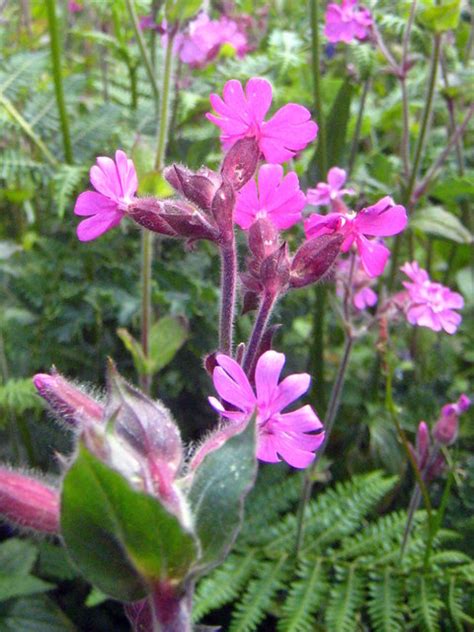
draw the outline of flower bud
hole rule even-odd
[[[15,525],[32,529],[42,533],[55,534],[59,533],[59,495],[58,491],[31,477],[0,467],[0,514]]]
[[[228,180],[224,179],[220,187],[217,191],[212,201],[211,211],[220,232],[220,240],[225,243],[231,240],[233,236],[234,227],[233,226],[233,217],[235,202],[235,195],[234,190],[231,184]]]
[[[163,203],[155,198],[136,198],[128,205],[127,210],[128,216],[141,226],[153,232],[173,237],[177,237],[177,232],[171,228],[164,219],[162,215],[163,209]]]
[[[316,282],[323,278],[333,265],[340,251],[340,247],[343,241],[343,237],[337,233],[330,235],[324,235],[308,240],[299,248],[294,257],[291,265],[290,282],[290,287],[295,288],[300,288]]]
[[[450,414],[441,416],[433,428],[433,436],[436,441],[442,445],[451,445],[456,441],[459,429],[459,421],[458,416],[455,412]]]
[[[228,179],[234,189],[238,191],[251,179],[255,172],[260,155],[260,150],[256,138],[251,137],[247,137],[238,140],[230,149],[226,155],[222,163],[221,172],[224,177]]]
[[[58,373],[55,372],[51,375],[45,374],[36,374],[33,378],[33,382],[40,396],[47,401],[55,413],[63,420],[72,426],[79,427],[86,425],[100,424],[103,420],[104,410],[102,405],[86,394],[76,386],[69,382]]]
[[[217,241],[219,237],[219,232],[217,227],[209,216],[187,202],[176,200],[167,200],[162,203],[163,209],[161,216],[167,224],[175,233],[179,237],[189,238],[193,240],[204,239],[212,241]]]
[[[258,261],[262,261],[279,247],[279,234],[277,229],[271,221],[265,218],[261,218],[254,222],[250,227],[248,233],[248,239],[249,249]]]
[[[177,191],[190,201],[203,210],[210,211],[213,198],[221,183],[221,178],[214,172],[205,167],[200,168],[196,173],[180,165],[174,165],[164,170],[164,177],[173,187]]]
[[[261,264],[260,277],[261,282],[266,292],[274,296],[276,296],[287,288],[290,277],[290,260],[286,241],[280,248],[267,257]]]
[[[429,430],[425,421],[421,421],[418,427],[416,439],[416,459],[419,467],[422,471],[427,462],[429,454],[430,446],[430,439]]]

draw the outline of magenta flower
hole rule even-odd
[[[369,10],[363,7],[359,7],[356,0],[342,0],[340,5],[334,3],[328,4],[325,17],[325,25],[324,34],[331,43],[342,42],[348,43],[355,39],[364,40],[368,35],[373,21],[372,16]]]
[[[461,316],[453,310],[463,308],[464,302],[462,295],[439,283],[432,281],[426,271],[420,268],[417,262],[406,263],[400,268],[412,281],[404,281],[403,284],[407,290],[406,303],[405,307],[407,319],[410,324],[429,328],[437,332],[443,330],[450,334],[454,334],[462,320]]]
[[[122,151],[118,150],[115,154],[115,161],[108,157],[97,157],[97,164],[90,169],[90,181],[97,191],[87,191],[80,194],[76,202],[74,211],[77,216],[91,216],[79,224],[77,228],[77,235],[80,241],[89,241],[95,239],[107,231],[119,224],[125,213],[127,207],[133,199],[138,186],[136,171],[132,160]]]
[[[354,195],[355,193],[354,189],[350,188],[342,188],[347,178],[346,171],[338,167],[334,167],[329,170],[327,177],[327,182],[320,182],[317,184],[315,189],[308,189],[307,194],[307,200],[309,204],[316,206],[329,205],[336,200],[340,200],[345,195]]]
[[[229,148],[239,139],[247,137],[255,137],[267,162],[272,163],[282,163],[292,158],[316,137],[318,128],[315,122],[311,121],[311,114],[305,107],[292,103],[286,105],[279,109],[268,121],[264,121],[272,100],[272,86],[267,80],[260,78],[252,78],[246,83],[245,94],[241,83],[236,80],[230,80],[224,85],[223,98],[216,94],[210,94],[210,101],[217,115],[207,112],[206,117],[221,129],[221,140],[225,149]]]
[[[289,228],[301,220],[301,211],[307,202],[304,193],[300,190],[298,178],[296,172],[289,172],[285,176],[281,165],[265,164],[260,168],[258,175],[258,187],[254,179],[250,180],[241,190],[238,196],[234,216],[236,223],[243,229],[248,229],[256,219],[268,218],[278,229],[285,229]]]
[[[69,0],[67,5],[69,13],[77,13],[82,12],[83,8],[82,4],[79,3],[74,0]]]
[[[274,463],[282,459],[295,468],[305,468],[314,460],[314,452],[323,444],[324,436],[321,422],[311,407],[307,405],[292,412],[280,412],[309,389],[310,378],[309,374],[292,374],[279,383],[279,377],[285,362],[285,355],[271,350],[265,352],[257,361],[255,375],[256,395],[241,367],[235,360],[219,353],[216,358],[218,364],[213,373],[214,385],[221,399],[239,410],[228,410],[214,397],[209,398],[210,403],[222,416],[235,422],[247,422],[255,410],[257,414],[258,441],[257,456],[262,461]],[[317,430],[318,434],[309,434]]]
[[[362,261],[365,270],[369,276],[374,277],[382,274],[390,252],[384,245],[375,240],[369,240],[366,236],[384,237],[394,235],[401,232],[406,227],[407,217],[405,208],[400,205],[396,205],[390,196],[385,196],[374,205],[363,209],[358,213],[331,213],[325,216],[318,214],[312,214],[305,223],[305,231],[308,239],[321,235],[338,232],[345,237],[341,247],[341,252],[347,252],[354,242]]]
[[[470,399],[463,393],[459,398],[457,402],[446,405],[442,407],[440,417],[435,425],[433,429],[433,436],[440,445],[450,445],[456,441],[459,429],[459,416],[463,413],[467,411],[471,404]]]

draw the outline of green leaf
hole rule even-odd
[[[170,23],[181,22],[190,18],[200,9],[203,0],[166,0],[165,5],[165,12],[166,18]]]
[[[73,632],[77,629],[72,623],[56,605],[53,601],[42,595],[39,595],[34,597],[22,598],[0,603],[0,628],[1,632]]]
[[[427,28],[431,31],[438,34],[456,28],[458,24],[460,16],[461,4],[460,0],[454,0],[437,4],[430,0],[425,8],[422,9],[419,14],[419,21]]]
[[[132,356],[135,367],[137,371],[140,375],[146,374],[147,370],[147,362],[143,352],[141,344],[131,335],[127,329],[123,328],[116,329],[118,336]]]
[[[25,576],[29,574],[35,562],[38,553],[35,545],[31,542],[27,540],[22,540],[18,538],[12,538],[0,544],[0,572],[5,575],[23,575]]]
[[[64,482],[61,503],[61,526],[64,539],[70,555],[86,578],[104,593],[121,601],[132,601],[143,597],[147,594],[146,581],[169,580],[175,582],[183,580],[197,555],[197,547],[192,534],[185,530],[176,517],[163,508],[155,498],[132,488],[125,478],[101,462],[81,446],[77,459],[67,474]]]
[[[474,198],[474,178],[465,176],[461,177],[451,177],[435,184],[430,191],[430,195],[445,203],[457,203],[460,197],[464,197]]]
[[[328,169],[332,166],[340,164],[346,141],[347,128],[350,116],[350,109],[353,91],[353,84],[348,80],[341,85],[328,117],[326,125],[326,129],[331,132],[327,140],[327,147]]]
[[[474,271],[472,267],[465,267],[457,272],[456,277],[457,284],[467,303],[474,303]]]
[[[456,216],[437,206],[434,206],[424,209],[416,213],[410,221],[410,227],[420,230],[428,234],[453,241],[457,243],[467,244],[472,243],[473,239],[472,235]]]
[[[94,607],[102,603],[108,599],[107,595],[106,595],[96,588],[93,587],[86,600],[85,605],[90,608]]]
[[[78,576],[77,570],[72,564],[67,555],[65,548],[45,541],[39,544],[39,556],[37,566],[37,572],[41,577],[58,581],[72,580]]]
[[[244,499],[254,484],[257,471],[255,421],[251,420],[244,431],[227,440],[222,447],[208,454],[198,468],[193,479],[189,497],[194,516],[196,531],[200,540],[202,552],[196,571],[200,573],[216,565],[228,554],[240,530],[243,514]]]
[[[170,316],[164,316],[154,323],[150,330],[149,339],[149,356],[147,360],[149,365],[148,373],[156,373],[170,363],[179,349],[184,343],[188,335],[188,329],[184,319]]]
[[[5,601],[14,597],[22,597],[47,591],[55,588],[54,584],[48,583],[36,577],[29,575],[17,575],[5,574],[2,568],[2,572],[0,575],[0,601]]]

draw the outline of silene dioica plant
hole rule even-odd
[[[176,192],[171,198],[137,197],[138,181],[134,162],[119,148],[113,158],[101,156],[89,172],[93,189],[79,194],[74,211],[81,219],[76,232],[82,242],[96,239],[126,219],[142,228],[146,323],[152,234],[183,240],[187,248],[199,248],[199,241],[210,241],[219,252],[221,265],[220,310],[215,347],[202,361],[215,387],[208,404],[219,414],[214,429],[196,445],[184,446],[172,414],[161,402],[151,399],[149,376],[142,376],[141,390],[124,380],[111,360],[107,366],[107,394],[96,397],[55,371],[34,376],[35,388],[74,435],[75,449],[61,460],[63,477],[53,486],[32,475],[2,467],[0,471],[0,512],[11,523],[38,533],[59,536],[83,576],[107,596],[122,602],[134,631],[186,632],[192,630],[193,597],[196,582],[225,560],[237,537],[244,515],[245,500],[255,482],[259,462],[286,462],[291,468],[306,470],[298,514],[296,552],[300,551],[306,510],[318,463],[330,438],[339,405],[352,345],[371,329],[378,330],[389,376],[388,327],[404,316],[411,325],[454,334],[461,321],[462,295],[435,281],[414,259],[399,267],[406,276],[403,291],[375,293],[391,253],[383,239],[401,234],[407,226],[408,214],[446,157],[437,163],[422,182],[416,182],[418,162],[411,167],[405,154],[408,193],[401,205],[388,195],[367,206],[345,202],[357,193],[346,185],[348,173],[337,165],[328,170],[326,179],[304,193],[291,163],[318,138],[318,126],[307,107],[291,102],[272,113],[272,85],[264,78],[252,77],[244,85],[234,78],[225,83],[221,94],[211,94],[207,121],[220,128],[223,156],[218,171],[204,166],[195,172],[181,164],[164,165],[169,115],[169,88],[173,55],[198,68],[213,58],[222,42],[233,43],[238,55],[246,52],[244,36],[224,17],[217,21],[202,13],[187,24],[168,8],[168,23],[158,26],[151,17],[141,20],[140,29],[160,28],[166,49],[160,112],[159,148],[156,169]],[[344,353],[323,423],[312,405],[293,406],[310,388],[310,374],[284,374],[285,355],[274,349],[272,311],[288,292],[301,291],[323,281],[336,281],[337,308],[345,334]],[[470,407],[469,398],[462,394],[457,402],[444,406],[432,431],[421,421],[415,447],[409,444],[402,429],[397,427],[416,476],[401,548],[402,556],[422,497],[429,503],[427,487],[445,466],[446,448],[456,441],[460,415]],[[376,46],[403,87],[410,66],[406,49],[399,63],[384,44],[370,11],[351,0],[327,6],[324,34],[330,43],[358,40]],[[235,340],[234,324],[240,304],[242,313],[256,312],[248,340]],[[286,230],[301,225],[300,238],[288,240]],[[146,360],[148,343],[146,324],[140,352]],[[453,134],[460,138],[469,118]],[[324,129],[324,143],[330,143],[330,130]],[[429,533],[432,542],[438,523]]]

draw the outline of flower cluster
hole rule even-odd
[[[356,39],[363,40],[368,37],[373,21],[372,16],[369,10],[358,5],[358,0],[342,0],[341,4],[329,3],[326,10],[324,34],[331,43],[342,42],[348,43]]]
[[[396,301],[403,309],[410,324],[429,328],[437,332],[443,330],[450,334],[454,334],[461,322],[462,318],[455,310],[464,308],[464,300],[462,295],[437,282],[433,282],[426,271],[420,267],[417,262],[406,263],[400,268],[411,280],[402,282],[407,291],[397,295]]]
[[[327,182],[319,182],[314,189],[308,189],[307,194],[307,199],[308,203],[314,206],[321,206],[328,205],[332,207],[332,210],[337,211],[339,207],[338,202],[346,195],[355,195],[355,190],[351,188],[343,188],[347,178],[346,171],[338,167],[334,167],[329,170],[327,177]]]

